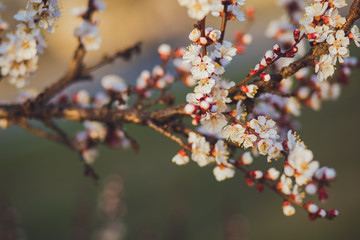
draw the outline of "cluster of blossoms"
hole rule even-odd
[[[47,30],[48,32],[53,33],[56,18],[59,18],[61,14],[57,0],[50,0],[46,1],[38,0],[29,0],[25,9],[20,11],[14,15],[15,19],[20,22],[17,26],[15,32],[7,32],[3,39],[0,46],[0,60],[1,76],[8,78],[9,83],[14,85],[19,88],[24,87],[37,68],[38,60],[38,53],[42,53],[46,45],[41,29]],[[1,31],[8,26],[1,21]]]
[[[315,0],[314,4],[305,8],[305,15],[300,21],[301,27],[300,29],[302,33],[306,34],[306,36],[312,44],[316,44],[326,42],[329,44],[329,54],[323,54],[315,64],[315,71],[317,74],[317,78],[319,81],[323,81],[334,74],[337,60],[341,63],[344,63],[344,59],[349,56],[349,51],[348,47],[352,39],[358,47],[359,46],[360,36],[358,26],[354,25],[350,33],[346,34],[342,28],[346,22],[346,19],[340,15],[338,9],[348,6],[344,0],[337,0],[323,1]]]
[[[86,51],[94,51],[99,49],[102,41],[102,39],[99,33],[99,30],[97,26],[98,22],[96,20],[92,20],[89,15],[90,10],[92,13],[96,11],[103,12],[105,9],[105,3],[99,0],[94,0],[93,5],[93,9],[88,9],[88,6],[76,7],[72,9],[72,14],[76,16],[81,17],[83,21],[80,27],[75,28],[74,35],[80,39],[80,41],[84,46]]]
[[[245,16],[242,8],[245,4],[245,0],[228,0],[224,1],[220,0],[178,0],[179,4],[188,8],[188,13],[189,17],[197,20],[201,20],[210,13],[214,16],[222,16],[224,8],[224,3],[228,5],[228,11],[229,15],[228,15],[230,19],[237,19],[240,21],[245,21]]]
[[[301,0],[288,0],[280,2],[288,11],[290,17],[282,17],[280,21],[271,22],[266,35],[278,41],[273,48],[265,53],[263,58],[248,74],[248,78],[259,76],[259,81],[271,82],[271,70],[279,70],[282,66],[287,65],[305,53],[306,45],[302,39],[306,38],[314,45],[325,41],[329,43],[329,54],[321,57],[320,62],[315,64],[316,75],[311,75],[308,68],[301,69],[295,76],[284,79],[273,89],[273,93],[258,94],[259,86],[256,81],[250,84],[245,83],[239,88],[245,97],[237,103],[236,109],[230,108],[233,101],[229,95],[234,83],[223,80],[224,67],[229,64],[235,55],[244,51],[242,44],[240,50],[230,42],[223,40],[223,31],[201,25],[207,14],[211,13],[216,16],[227,16],[223,7],[236,1],[223,1],[220,14],[214,14],[216,1],[212,1],[215,5],[208,4],[207,1],[179,1],[181,5],[187,6],[189,16],[200,21],[191,32],[188,38],[193,42],[183,54],[183,64],[192,64],[187,69],[191,74],[193,80],[197,81],[194,92],[187,94],[185,112],[191,116],[193,125],[201,124],[201,128],[196,132],[190,132],[188,136],[188,145],[182,149],[171,160],[178,165],[187,164],[192,158],[200,167],[215,164],[213,172],[218,182],[234,177],[236,168],[246,172],[245,182],[250,186],[257,184],[257,190],[262,191],[264,182],[274,182],[274,188],[286,197],[282,208],[285,215],[289,216],[295,213],[294,204],[305,208],[312,220],[320,217],[333,218],[338,214],[337,210],[326,211],[312,202],[305,202],[306,194],[317,194],[320,200],[327,199],[325,187],[337,176],[334,169],[320,166],[319,162],[313,159],[313,154],[293,132],[299,126],[293,118],[301,115],[301,105],[304,104],[316,110],[320,108],[322,100],[337,99],[340,93],[340,84],[346,84],[352,69],[359,66],[355,58],[342,59],[348,56],[347,46],[350,41],[346,42],[346,54],[335,53],[334,48],[342,46],[342,39],[346,36],[341,28],[346,20],[339,16],[337,9],[346,5],[343,1],[317,1],[306,9]],[[248,171],[246,167],[252,164],[254,156],[266,156],[269,163],[285,158],[281,171],[271,166],[265,171],[257,169]],[[338,76],[331,81],[322,81],[334,73],[326,75],[324,61],[333,66],[337,58],[341,64]],[[347,36],[358,45],[359,31],[355,25]],[[251,43],[251,37],[247,36],[247,40],[241,40],[247,33],[236,34],[234,42]],[[239,146],[252,150],[243,153],[236,159],[233,150]],[[246,98],[253,100],[251,111],[247,112]],[[305,9],[305,18],[300,17]],[[207,53],[211,45],[214,49]],[[304,18],[309,22],[306,27]],[[294,84],[295,79],[301,84]],[[249,16],[254,17],[252,12]]]
[[[301,0],[284,0],[279,3],[288,11],[286,16],[270,23],[266,35],[276,41],[275,45],[263,55],[260,60],[242,81],[237,84],[224,78],[225,69],[237,54],[242,54],[253,39],[246,31],[254,17],[254,9],[245,5],[245,0],[179,0],[180,5],[187,7],[189,17],[199,20],[189,35],[190,45],[186,48],[172,48],[167,44],[159,45],[158,52],[161,62],[151,69],[140,72],[135,85],[129,85],[118,75],[106,75],[101,79],[102,90],[92,96],[87,90],[81,90],[72,95],[61,93],[54,99],[55,93],[48,98],[48,107],[83,111],[90,110],[89,118],[80,118],[84,123],[85,131],[79,132],[69,146],[80,152],[86,167],[93,163],[98,154],[97,146],[101,144],[123,148],[130,146],[137,150],[136,141],[130,137],[117,119],[102,119],[97,112],[123,113],[118,117],[124,121],[148,126],[178,143],[182,148],[171,160],[178,165],[188,164],[191,159],[201,167],[213,165],[213,173],[217,181],[233,178],[237,170],[245,173],[245,183],[249,186],[254,186],[261,192],[266,185],[284,199],[282,206],[283,212],[287,217],[295,213],[294,205],[304,208],[312,219],[325,217],[330,219],[338,215],[337,210],[325,210],[314,203],[306,200],[306,195],[317,195],[321,201],[327,198],[326,187],[337,177],[334,169],[320,166],[314,155],[293,131],[299,127],[295,117],[300,116],[302,104],[318,111],[323,100],[336,100],[340,94],[340,86],[348,83],[351,70],[360,67],[356,58],[349,57],[348,46],[352,40],[359,47],[360,35],[358,27],[345,28],[346,19],[340,16],[338,9],[347,5],[344,0],[315,0],[311,6],[305,6]],[[23,86],[30,73],[36,69],[37,55],[45,45],[40,30],[45,29],[53,33],[54,21],[60,15],[56,1],[29,0],[26,10],[18,12],[14,17],[21,22],[14,33],[8,33],[0,46],[0,60],[1,74],[19,87]],[[84,22],[74,32],[83,51],[99,50],[101,40],[96,21],[92,20],[92,13],[104,10],[105,4],[98,0],[93,0],[88,7],[73,8],[73,14],[82,18]],[[186,104],[169,109],[147,111],[153,106],[174,104],[174,95],[167,92],[178,79],[194,90],[186,95]],[[249,22],[245,28],[236,32],[233,42],[224,40],[226,22],[235,19]],[[315,62],[304,62],[302,58],[309,42],[312,48],[325,46],[328,50]],[[209,14],[222,19],[221,29],[206,26],[206,18]],[[23,103],[39,95],[34,90],[21,91],[18,102]],[[255,157],[266,163],[266,169],[251,168]],[[178,118],[191,116],[191,123],[199,129],[190,128]],[[177,73],[173,75],[166,67],[171,61]],[[0,119],[0,127],[7,127],[10,123],[5,119]],[[7,28],[7,24],[0,19],[0,32]],[[338,61],[339,65],[337,75],[328,80],[334,73]],[[130,48],[124,52],[124,58],[130,57]],[[175,134],[187,137],[187,144]],[[290,74],[282,74],[283,70],[289,70]],[[122,53],[117,53],[111,62]],[[105,62],[99,62],[97,66],[102,66]],[[310,67],[296,68],[300,65]],[[289,64],[294,61],[301,64]],[[61,92],[62,88],[53,92]],[[79,65],[83,66],[82,59]]]
[[[64,94],[60,95],[56,100],[58,104],[65,105],[77,105],[84,108],[100,108],[104,107],[122,109],[126,109],[128,97],[127,90],[127,84],[122,78],[116,75],[107,75],[102,78],[101,84],[105,91],[100,91],[93,97],[85,90],[81,90],[74,94],[71,99]],[[99,122],[93,121],[85,121],[84,124],[86,131],[80,132],[76,135],[76,140],[80,147],[83,159],[88,164],[92,164],[98,155],[97,145],[102,144],[102,143],[112,148],[126,148],[130,146],[130,143],[125,133],[120,126],[113,125],[111,124],[105,125]]]

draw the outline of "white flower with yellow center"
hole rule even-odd
[[[347,6],[347,4],[345,0],[329,0],[329,2],[328,0],[329,4],[331,7],[340,8]]]
[[[283,151],[283,147],[281,143],[279,142],[277,142],[273,144],[268,150],[268,156],[267,160],[269,163],[273,159],[277,160],[281,155],[281,151]]]
[[[231,124],[233,125],[228,125],[223,128],[222,133],[222,137],[228,140],[235,142],[237,141],[237,138],[238,134],[243,134],[245,131],[246,130],[242,125],[238,124]]]
[[[245,133],[238,133],[235,137],[236,142],[240,145],[242,144],[242,145],[245,149],[251,147],[253,147],[255,142],[256,142],[257,138],[257,136],[253,134]]]
[[[250,124],[250,127],[255,130],[255,132],[259,134],[261,138],[267,139],[272,138],[270,139],[275,139],[279,138],[279,137],[275,128],[276,127],[276,123],[273,120],[269,119],[268,119],[264,116],[260,116],[256,119],[252,119],[249,124]]]
[[[317,78],[319,81],[323,81],[334,74],[335,70],[333,63],[333,57],[332,57],[329,55],[322,55],[319,61],[315,65],[315,71],[317,74]]]
[[[338,10],[336,9],[331,8],[327,13],[327,15],[329,18],[329,22],[332,27],[339,28],[343,26],[346,22],[346,19],[340,15]]]
[[[187,49],[183,55],[183,60],[184,63],[188,63],[192,62],[200,56],[201,48],[201,46],[197,44],[193,44],[189,46],[188,45]]]
[[[215,66],[211,58],[207,56],[203,56],[205,57],[198,57],[193,60],[193,65],[194,65],[191,71],[192,74],[195,79],[202,79],[210,77],[211,75],[215,70]]]
[[[257,147],[260,154],[263,155],[267,155],[268,153],[269,148],[274,144],[273,140],[269,139],[264,139],[260,140],[257,144]]]
[[[198,28],[194,28],[189,35],[189,39],[194,42],[196,42],[201,36],[201,32]]]
[[[315,41],[319,43],[322,42],[326,41],[326,40],[329,35],[330,34],[334,32],[334,30],[328,26],[326,25],[322,25],[320,26],[310,27],[306,27],[306,33],[311,34],[316,33],[316,37],[312,38],[309,39],[310,42]]]
[[[188,141],[191,143],[192,150],[192,154],[191,158],[201,167],[205,166],[214,161],[214,159],[213,158],[209,156],[210,152],[210,145],[206,140],[204,137],[199,136],[194,133],[190,133]]]
[[[226,66],[232,59],[236,54],[237,49],[233,47],[232,48],[232,43],[228,41],[224,41],[223,44],[219,43],[214,47],[216,48],[214,52],[215,57],[220,59],[220,63],[224,66]]]
[[[295,177],[296,182],[300,187],[310,181],[315,172],[319,167],[319,162],[315,161],[313,161],[313,155],[312,151],[305,148],[303,144],[299,143],[297,143],[292,151],[289,152],[288,158],[288,162],[290,166],[296,170]]]
[[[220,113],[209,113],[211,112],[207,113],[205,117],[201,119],[201,123],[205,130],[206,130],[211,133],[220,133],[222,129],[227,123],[227,121],[224,115]]]
[[[258,86],[254,84],[249,84],[247,87],[247,91],[246,93],[247,97],[252,98],[254,98],[255,94],[256,95],[258,88]]]
[[[204,78],[199,80],[197,85],[194,90],[195,93],[208,94],[210,93],[212,89],[215,84],[215,79],[210,77],[211,78]]]
[[[349,52],[348,48],[349,42],[349,38],[345,36],[345,32],[343,30],[339,30],[336,32],[336,36],[333,35],[335,34],[330,34],[327,39],[327,41],[331,46],[329,47],[329,51],[332,57],[334,57],[333,64],[337,63],[336,62],[337,57],[339,61],[341,63],[345,62],[343,58],[345,58],[348,56]]]
[[[307,16],[315,18],[316,20],[320,20],[321,15],[323,15],[327,9],[328,7],[328,2],[323,3],[320,3],[318,2],[314,4],[305,8],[305,13]]]

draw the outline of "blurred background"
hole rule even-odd
[[[323,220],[309,221],[305,213],[299,209],[295,216],[284,217],[281,208],[282,202],[280,198],[266,189],[263,193],[257,193],[255,189],[245,186],[244,177],[240,172],[232,179],[218,184],[212,174],[212,167],[200,168],[194,164],[179,167],[170,162],[179,147],[150,129],[136,126],[125,126],[140,143],[140,151],[137,155],[130,150],[117,151],[101,148],[99,157],[93,166],[102,178],[96,185],[82,174],[83,170],[77,155],[65,148],[28,134],[16,127],[0,131],[0,233],[13,232],[21,237],[15,239],[50,239],[54,240],[73,239],[177,239],[181,240],[222,239],[227,240],[254,239],[360,239],[359,221],[360,209],[359,171],[360,117],[359,106],[360,72],[355,70],[348,87],[343,88],[340,99],[335,102],[326,102],[318,113],[304,107],[300,118],[301,126],[299,133],[321,164],[336,168],[338,177],[329,191],[329,200],[321,206],[329,209],[338,207],[340,216],[332,221]],[[118,49],[123,49],[138,41],[143,41],[142,54],[129,62],[119,61],[96,72],[93,82],[73,85],[68,91],[75,91],[82,88],[100,89],[99,81],[104,74],[118,74],[133,84],[142,69],[150,69],[159,62],[156,53],[157,45],[168,43],[175,47],[188,45],[188,34],[195,22],[187,17],[186,9],[179,6],[176,0],[108,0],[105,13],[97,15],[103,41],[101,50],[89,53],[86,59],[87,63],[93,63],[105,53],[111,53]],[[61,0],[62,15],[55,33],[47,35],[48,47],[40,59],[39,69],[29,86],[40,90],[56,80],[66,70],[77,41],[72,35],[73,30],[81,21],[70,15],[70,9],[75,6],[87,4],[85,0]],[[272,47],[275,42],[263,36],[269,20],[279,17],[283,13],[274,0],[254,0],[247,2],[255,7],[257,20],[250,32],[253,36],[253,43],[244,55],[238,56],[227,69],[225,76],[237,82],[256,64],[264,52]],[[12,16],[27,4],[25,0],[2,1],[9,7],[1,15],[15,27]],[[0,100],[13,100],[18,92],[3,80],[0,84]],[[177,102],[183,102],[189,89],[177,87]],[[241,27],[241,23],[231,21],[225,37],[232,38],[231,32]],[[70,131],[76,132],[81,129],[81,125],[64,123]],[[359,56],[359,49],[352,48],[351,56]],[[219,22],[211,21],[213,26],[218,26]]]

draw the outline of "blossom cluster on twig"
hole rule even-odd
[[[14,123],[36,135],[65,145],[79,154],[87,176],[94,178],[98,177],[92,165],[99,155],[97,146],[104,144],[109,147],[122,148],[131,147],[136,152],[139,147],[136,141],[124,127],[124,122],[147,126],[179,144],[180,149],[171,161],[178,165],[186,165],[192,160],[201,167],[211,165],[216,180],[221,181],[234,177],[237,171],[244,173],[246,185],[255,186],[260,193],[266,186],[283,199],[282,209],[286,216],[294,215],[296,206],[305,209],[311,219],[322,218],[331,219],[338,215],[337,209],[326,210],[317,203],[308,200],[307,195],[317,195],[320,201],[327,199],[327,188],[336,177],[336,172],[333,168],[322,166],[295,131],[299,127],[295,117],[300,116],[303,104],[315,110],[320,110],[322,101],[338,99],[341,87],[349,82],[351,71],[360,66],[356,57],[350,57],[349,45],[352,40],[359,47],[360,35],[358,27],[352,23],[360,17],[360,0],[354,0],[347,18],[340,16],[338,9],[347,5],[344,0],[315,0],[309,7],[300,0],[280,0],[280,5],[285,8],[286,14],[277,20],[271,21],[265,34],[276,41],[276,45],[270,47],[241,81],[235,82],[224,78],[225,69],[237,55],[244,53],[252,40],[249,30],[255,18],[254,8],[246,5],[245,0],[178,0],[179,4],[187,8],[188,15],[196,21],[188,37],[191,42],[187,48],[173,48],[167,44],[161,44],[157,50],[159,57],[158,63],[150,70],[142,70],[133,86],[117,75],[104,75],[101,80],[102,90],[92,95],[85,88],[71,95],[64,90],[78,79],[91,78],[93,71],[120,58],[127,60],[139,51],[138,44],[102,59],[92,66],[85,63],[84,58],[86,52],[99,49],[101,42],[97,21],[93,19],[93,13],[104,10],[105,4],[98,0],[89,0],[87,6],[73,9],[73,14],[83,19],[82,25],[75,29],[74,34],[79,41],[69,68],[58,81],[41,92],[23,92],[17,104],[0,104],[0,126],[5,128]],[[45,1],[29,0],[26,10],[20,11],[15,17],[20,23],[15,33],[8,33],[0,46],[1,62],[1,74],[19,87],[24,86],[28,78],[35,68],[30,67],[33,61],[37,62],[37,53],[43,48],[40,28],[53,32],[54,20],[60,16],[56,1]],[[71,137],[53,119],[62,119],[84,122],[84,130]],[[175,97],[171,90],[177,81],[194,90],[185,96],[187,102],[173,107]],[[235,32],[232,40],[225,38],[225,32],[228,21],[240,21],[243,28]],[[38,120],[54,133],[48,132],[29,123],[30,118]],[[219,18],[220,28],[206,25],[208,17]],[[256,169],[250,165],[255,161],[264,161],[265,170]],[[0,20],[1,29],[6,29],[8,25]],[[274,161],[282,162],[280,168],[275,168]],[[187,118],[191,118],[191,124],[186,123]]]

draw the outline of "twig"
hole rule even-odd
[[[139,54],[141,50],[141,42],[138,42],[133,45],[129,47],[124,50],[117,51],[116,53],[110,56],[106,55],[98,62],[88,67],[84,68],[81,75],[85,76],[89,73],[94,71],[102,67],[112,63],[119,58],[123,58],[125,60],[130,60],[132,56],[136,55],[134,54]]]
[[[158,126],[153,122],[150,120],[147,121],[148,126],[152,128],[156,131],[167,137],[176,142],[183,148],[186,150],[192,151],[191,150],[186,144],[185,145],[181,139],[167,131],[162,128]]]
[[[227,18],[228,13],[227,9],[228,9],[229,2],[226,2],[222,4],[224,5],[224,6],[222,18],[221,27],[220,32],[221,30],[221,35],[219,41],[222,45],[224,38],[225,34],[226,24],[228,19]]]
[[[64,145],[64,143],[61,138],[60,138],[57,136],[46,132],[39,128],[37,128],[29,124],[26,119],[21,119],[17,121],[16,120],[16,124],[28,132],[42,138],[49,140],[53,142],[59,143]]]

